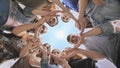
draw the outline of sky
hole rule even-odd
[[[58,25],[54,26],[56,27],[51,27],[46,24],[46,25],[48,29],[46,34],[40,35],[40,36],[42,39],[43,43],[49,43],[51,45],[52,49],[56,48],[60,48],[58,49],[62,50],[66,47],[72,47],[72,45],[71,44],[67,42],[67,37],[69,34],[73,34],[80,33],[80,32],[75,26],[75,22],[72,20],[69,21],[71,22],[65,23],[61,20],[61,17],[59,17],[59,21]]]

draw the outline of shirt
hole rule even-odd
[[[62,0],[63,4],[67,7],[77,12],[79,11],[79,3],[78,5],[79,0]]]

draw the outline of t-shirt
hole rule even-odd
[[[111,37],[111,35],[105,36],[104,35],[100,35],[100,36],[92,36],[92,37],[88,37],[86,38],[86,44],[85,45],[86,45],[87,49],[94,51],[104,54],[107,57],[107,59],[109,59],[111,62],[113,62],[114,64],[116,64],[116,60],[117,60],[117,52],[118,52],[118,46],[119,46],[119,44],[118,45],[116,45],[117,44],[117,41],[120,41],[116,39],[118,37]],[[116,43],[113,41],[116,40]],[[111,37],[111,38],[110,37]]]
[[[70,60],[69,62],[69,66],[70,64],[71,68],[95,68],[95,61],[89,58],[84,58],[86,59],[78,59]]]
[[[120,19],[120,2],[117,0],[106,0],[105,3],[105,5],[101,6],[94,5],[94,4],[91,0],[91,3],[90,1],[87,7],[87,9],[91,9],[87,14],[90,18],[91,23],[92,21],[93,26],[96,26],[100,24],[106,23],[106,22],[107,20],[108,22],[107,21],[108,24],[110,20],[111,21],[116,19]]]
[[[79,11],[79,6],[78,1],[80,0],[62,0],[63,4],[67,7],[77,12]]]

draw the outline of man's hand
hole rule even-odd
[[[85,28],[86,28],[88,23],[88,19],[85,17],[80,17],[82,18],[78,18],[78,22],[76,23],[76,27],[80,30],[81,30],[80,34],[82,34],[83,33]]]

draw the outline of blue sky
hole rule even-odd
[[[51,27],[46,24],[48,28],[47,33],[39,36],[42,38],[43,43],[47,43],[46,42],[50,44],[52,46],[52,50],[54,48],[60,48],[58,49],[62,50],[66,47],[72,47],[72,45],[71,44],[67,42],[67,36],[70,34],[75,34],[81,32],[76,28],[74,23],[76,23],[72,20],[69,21],[71,22],[65,23],[61,20],[61,17],[59,17],[59,24],[54,27]]]

